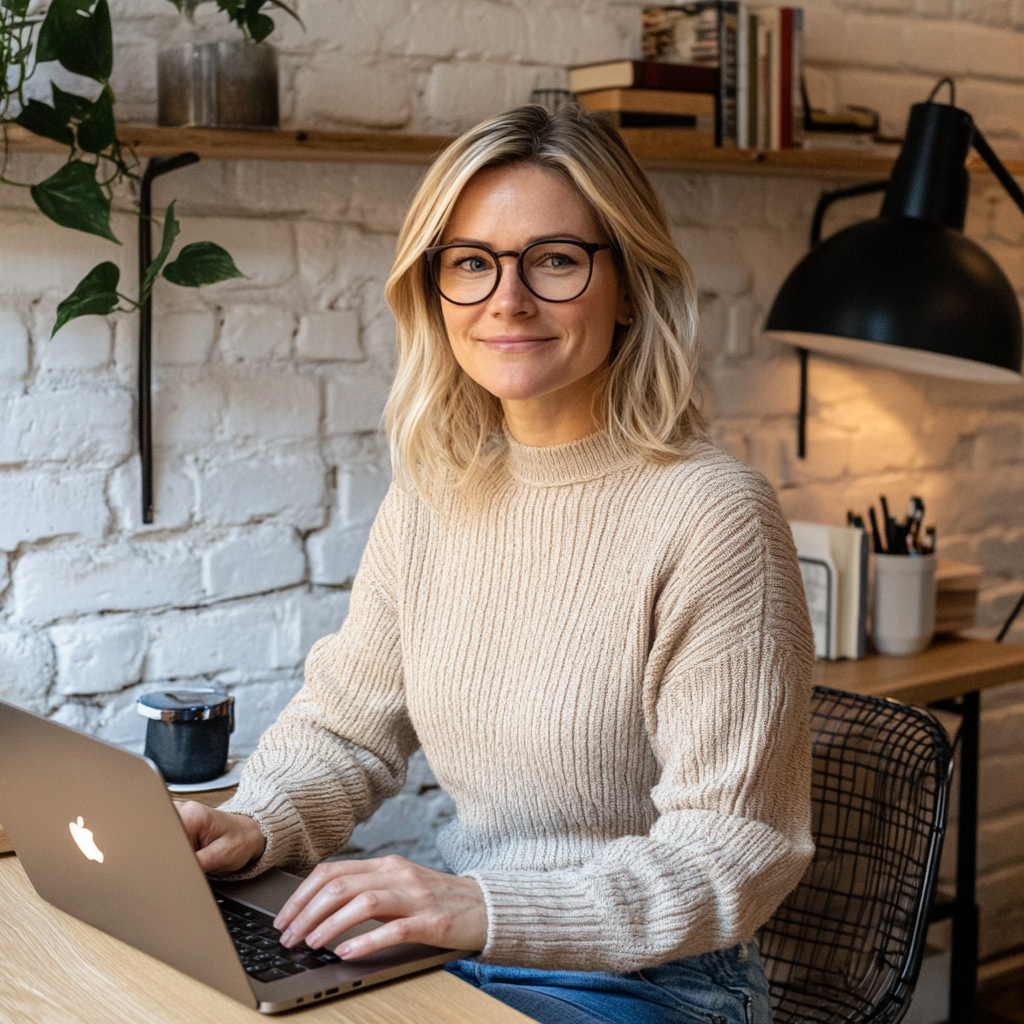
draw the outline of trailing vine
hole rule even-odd
[[[127,181],[140,181],[138,158],[117,139],[114,111],[116,99],[110,84],[114,55],[109,0],[53,0],[44,14],[35,14],[33,0],[0,0],[0,184],[28,189],[38,209],[56,224],[120,244],[110,225],[115,189]],[[136,310],[148,300],[158,277],[183,287],[198,287],[242,276],[230,255],[214,242],[202,241],[183,246],[172,261],[170,256],[180,229],[172,201],[164,214],[161,248],[133,297],[120,291],[120,268],[109,260],[95,266],[58,306],[53,335],[69,320],[85,315]],[[58,170],[41,182],[22,182],[10,179],[7,126],[13,124],[67,148],[67,159]],[[219,9],[251,40],[259,43],[274,30],[274,21],[262,11],[268,5],[296,16],[281,0],[215,0]],[[29,84],[40,66],[53,61],[96,84],[90,95],[67,91],[50,82],[51,103],[29,96]],[[202,0],[170,0],[189,17]]]

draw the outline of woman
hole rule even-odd
[[[344,845],[354,826],[402,786],[408,757],[420,743],[459,814],[437,840],[451,876],[395,858],[326,863],[314,870],[277,917],[286,943],[315,946],[370,917],[387,923],[336,948],[347,959],[405,940],[482,951],[450,969],[540,1021],[580,1023],[713,1020],[741,1024],[771,1020],[765,979],[752,936],[800,877],[810,854],[808,704],[812,644],[792,538],[768,483],[706,442],[692,397],[697,351],[695,286],[647,178],[609,126],[581,111],[522,107],[486,122],[455,141],[430,170],[407,216],[386,293],[398,324],[399,367],[387,411],[395,481],[376,519],[341,631],[316,643],[306,662],[306,682],[250,758],[238,793],[220,813],[189,803],[181,809],[204,870],[251,876],[274,865],[310,867]]]

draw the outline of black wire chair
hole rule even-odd
[[[817,852],[801,881],[758,935],[768,977],[776,1024],[893,1024],[905,1014],[920,969],[945,826],[953,754],[945,732],[928,712],[899,703],[817,687],[812,698],[813,830]]]

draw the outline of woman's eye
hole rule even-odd
[[[546,253],[541,257],[540,266],[545,268],[558,270],[570,268],[576,266],[576,262],[570,254],[555,252]]]
[[[478,273],[490,270],[488,261],[481,257],[477,256],[470,256],[455,261],[454,265],[456,268]]]

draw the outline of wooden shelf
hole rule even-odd
[[[121,124],[118,136],[142,158],[174,155],[192,150],[205,159],[429,164],[453,138],[448,136],[416,135],[393,132],[327,132],[290,129],[259,130],[165,127]],[[884,177],[890,174],[894,161],[891,156],[847,150],[791,150],[763,152],[749,149],[723,149],[695,145],[685,132],[666,129],[622,129],[622,135],[638,159],[650,169],[770,175]],[[8,144],[12,152],[67,152],[60,146],[15,126],[7,126]],[[1007,161],[1009,173],[1024,176],[1024,161]],[[988,172],[984,164],[974,156],[967,162],[971,172]]]

